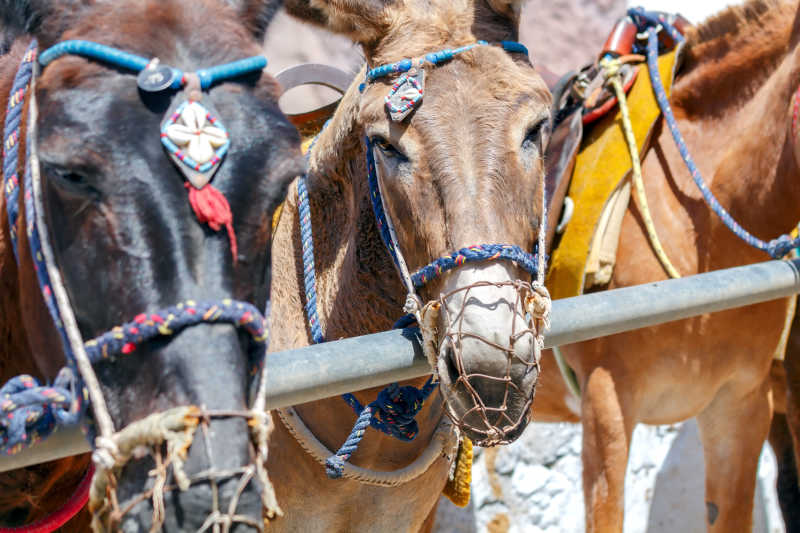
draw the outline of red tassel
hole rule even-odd
[[[229,203],[221,192],[210,184],[206,184],[202,189],[197,189],[188,182],[184,184],[189,191],[189,201],[200,223],[207,223],[212,230],[218,231],[224,226],[226,227],[231,245],[231,250],[233,258],[233,263],[237,264],[238,248],[235,233],[233,227],[233,218]]]

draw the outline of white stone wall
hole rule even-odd
[[[445,500],[440,504],[435,531],[439,533],[583,533],[584,515],[580,460],[581,430],[578,424],[533,424],[518,441],[506,447],[479,451],[473,469],[472,500],[469,507],[460,510]],[[634,433],[626,480],[624,533],[701,533],[706,531],[705,522],[703,459],[696,423],[692,420],[683,424],[666,426],[638,426]],[[770,449],[766,446],[761,461],[755,506],[754,533],[785,533],[775,494],[775,461]]]

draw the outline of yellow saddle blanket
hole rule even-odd
[[[618,108],[616,112],[608,115],[595,124],[584,138],[576,160],[568,194],[574,203],[574,213],[566,228],[559,245],[552,253],[547,285],[553,299],[582,295],[585,288],[609,282],[614,265],[622,218],[628,206],[630,190],[631,159],[623,133],[621,114]],[[648,74],[643,66],[627,98],[634,133],[641,155],[646,151],[654,125],[661,115]],[[674,50],[659,57],[659,69],[668,97],[672,87],[679,50]]]

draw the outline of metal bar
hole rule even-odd
[[[545,347],[563,345],[690,317],[763,302],[800,293],[800,259],[788,261],[772,261],[671,280],[662,281],[555,301],[551,318],[552,326],[546,337]],[[269,354],[267,364],[269,370],[267,406],[273,408],[313,401],[352,391],[375,387],[391,382],[425,376],[429,373],[429,367],[418,343],[416,329],[384,332],[276,353]],[[65,427],[45,441],[14,456],[0,457],[0,472],[63,457],[90,450],[83,436],[77,427]]]

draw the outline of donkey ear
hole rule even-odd
[[[240,13],[242,19],[255,37],[259,41],[263,39],[269,25],[282,4],[281,0],[229,0],[229,3],[233,5]]]
[[[23,35],[31,33],[34,27],[38,25],[38,20],[30,3],[17,0],[0,0],[0,55],[4,54],[10,49],[11,45],[15,40]]]
[[[376,39],[386,31],[390,23],[390,8],[398,4],[398,0],[285,0],[284,5],[289,14],[303,21],[321,26],[330,31],[344,35],[361,44],[367,43]]]
[[[499,14],[503,15],[515,22],[519,22],[522,6],[526,0],[487,0],[491,9]]]
[[[85,7],[94,4],[94,0],[0,0],[0,52],[4,44],[8,46],[17,38],[26,35],[36,36],[39,41],[40,47],[52,45],[81,13]]]

